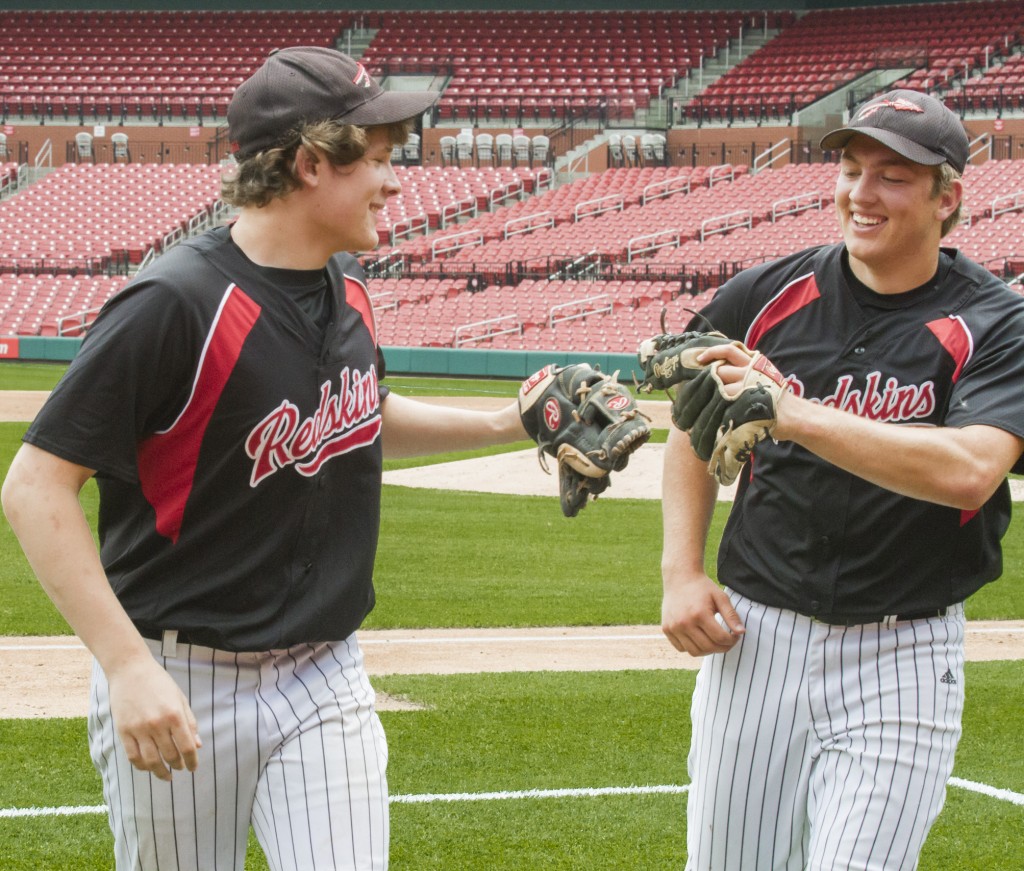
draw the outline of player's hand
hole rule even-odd
[[[691,578],[666,578],[662,607],[662,630],[676,649],[696,657],[729,651],[746,631],[726,592],[705,574]]]
[[[173,769],[193,771],[198,767],[198,750],[202,744],[196,719],[185,697],[173,679],[154,660],[127,663],[112,675],[108,673],[111,710],[114,722],[130,763],[140,770],[149,772],[161,780],[171,781]]]
[[[729,396],[737,396],[741,390],[743,383],[752,362],[751,356],[734,343],[730,343],[710,347],[697,356],[697,361],[702,364],[708,365],[717,360],[723,360],[722,365],[718,367],[717,373],[724,386],[725,393]]]

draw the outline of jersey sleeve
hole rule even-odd
[[[367,277],[358,259],[353,255],[346,253],[340,253],[333,256],[329,264],[329,270],[334,281],[343,282],[353,278],[365,294],[365,300],[356,300],[356,305],[365,308],[364,321],[371,333],[376,349],[378,378],[381,383],[386,376],[386,363],[382,347],[378,341],[376,320],[372,303],[371,291]],[[390,388],[379,382],[379,396],[382,401],[390,393]],[[353,303],[353,299],[348,299],[349,304]]]
[[[188,399],[194,370],[202,348],[202,333],[196,313],[189,311],[182,297],[156,278],[134,282],[107,303],[68,369],[24,435],[24,441],[69,461],[123,481],[137,481],[136,445],[142,437],[169,425]]]
[[[1005,314],[994,327],[981,335],[975,337],[968,319],[956,325],[963,337],[960,341],[963,360],[956,378],[945,423],[950,426],[986,425],[996,427],[1024,439],[1024,307],[1018,306]],[[955,353],[956,344],[948,339],[944,344],[951,353]]]
[[[699,329],[720,332],[732,339],[743,340],[753,316],[748,311],[753,283],[754,273],[748,270],[739,274],[726,282],[717,290],[712,298],[701,310],[693,322]]]

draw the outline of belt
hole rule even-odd
[[[184,644],[204,646],[211,646],[208,638],[204,640],[202,631],[176,630],[177,634],[176,639],[177,643]],[[164,637],[164,630],[145,625],[136,624],[136,627],[142,637],[150,640],[163,641]]]
[[[851,626],[892,621],[899,622],[945,617],[949,612],[949,607],[942,607],[911,612],[899,613],[895,615],[868,616],[860,615],[831,614],[827,616],[810,615],[813,620],[829,625],[846,626]]]

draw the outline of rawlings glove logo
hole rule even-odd
[[[561,412],[559,404],[557,400],[553,398],[549,398],[545,403],[543,407],[543,413],[545,425],[550,431],[554,432],[558,430],[561,422]]]

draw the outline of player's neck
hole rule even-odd
[[[295,215],[279,201],[273,201],[263,208],[248,207],[243,209],[231,228],[232,239],[249,260],[261,266],[297,270],[323,269],[331,252],[322,252],[313,244],[305,233],[301,216]]]
[[[935,248],[934,252],[929,252],[928,256],[908,258],[898,264],[887,264],[879,268],[849,255],[848,264],[854,276],[863,284],[876,293],[889,295],[903,293],[921,286],[930,281],[935,274],[938,267],[939,249]]]

